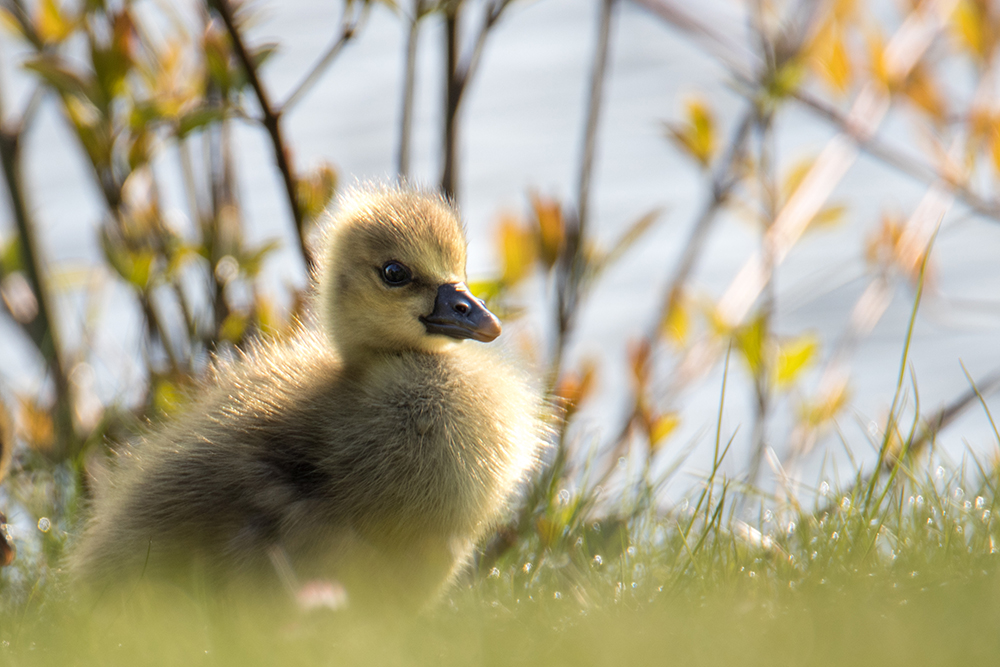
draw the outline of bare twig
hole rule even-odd
[[[397,173],[404,180],[409,177],[411,140],[415,90],[417,47],[419,33],[420,21],[428,10],[427,0],[415,0],[413,15],[410,19],[408,32],[405,64],[404,85],[402,100],[401,121],[399,147],[397,157]]]
[[[271,139],[278,168],[282,176],[286,191],[287,198],[298,236],[302,256],[310,270],[313,266],[313,259],[310,255],[306,242],[303,215],[298,199],[296,178],[291,162],[290,152],[283,139],[280,121],[281,110],[272,106],[269,96],[260,79],[253,61],[236,24],[229,0],[209,0],[211,6],[215,8],[225,24],[234,48],[262,110],[263,117],[260,122],[264,125]]]
[[[363,1],[357,14],[349,14],[350,2],[346,8],[340,32],[320,58],[284,102],[280,104],[275,113],[279,115],[286,113],[307,94],[342,50],[355,36],[368,15],[370,4]]]
[[[668,283],[668,288],[656,318],[652,323],[648,338],[655,339],[660,328],[670,309],[680,297],[685,285],[701,254],[710,229],[717,218],[717,213],[728,200],[733,190],[743,177],[739,167],[746,152],[747,143],[755,115],[753,108],[746,111],[741,119],[724,155],[717,163],[713,173],[709,197],[698,216],[686,243],[680,259]]]
[[[457,181],[457,119],[462,90],[466,83],[457,77],[458,49],[458,14],[461,3],[455,1],[445,12],[446,65],[446,80],[445,91],[446,97],[443,130],[443,162],[440,188],[443,194],[450,199],[456,199]]]
[[[774,223],[777,213],[776,188],[774,170],[774,157],[769,142],[773,140],[770,113],[757,119],[759,142],[758,175],[763,217],[767,226],[761,247],[762,260],[769,276],[767,283],[764,287],[760,311],[763,322],[763,341],[769,338],[776,308],[774,288],[774,259],[767,232]],[[751,438],[751,456],[746,479],[747,485],[755,485],[767,443],[767,425],[771,403],[771,387],[774,362],[765,354],[760,354],[760,368],[754,378],[754,385],[756,401],[753,428]]]
[[[463,5],[462,0],[453,0],[445,5],[446,73],[446,99],[443,130],[444,153],[440,189],[448,198],[455,199],[457,191],[458,125],[458,116],[463,95],[468,85],[478,68],[485,43],[488,35],[512,0],[494,0],[486,10],[484,19],[471,50],[464,58],[460,58],[458,28],[460,11]]]
[[[862,151],[903,173],[927,185],[941,183],[961,201],[977,213],[995,220],[1000,220],[1000,200],[984,198],[947,175],[903,152],[874,136],[866,136],[842,113],[832,105],[801,89],[794,94],[795,99],[853,139]]]
[[[603,0],[602,4],[598,42],[592,71],[583,146],[583,153],[580,166],[577,203],[579,231],[581,237],[585,236],[589,219],[591,183],[598,125],[607,67],[607,60],[614,0]],[[578,253],[574,268],[579,273],[582,269],[582,253]]]
[[[44,263],[38,241],[35,235],[36,226],[29,213],[22,181],[23,172],[20,159],[20,142],[26,122],[33,116],[33,109],[37,108],[37,95],[33,95],[26,111],[17,121],[9,124],[3,122],[4,106],[0,98],[0,160],[20,246],[20,253],[26,279],[35,297],[37,304],[37,312],[31,320],[20,324],[46,361],[52,374],[56,403],[55,414],[57,429],[63,439],[62,454],[73,453],[77,441],[72,422],[72,398],[67,375],[61,359],[62,350],[57,329],[54,325],[54,309],[49,288],[43,272]]]
[[[599,116],[603,98],[604,80],[606,76],[611,27],[615,0],[602,0],[598,36],[594,54],[583,139],[577,197],[577,217],[573,224],[567,224],[566,245],[561,262],[556,268],[557,326],[554,350],[550,367],[550,381],[554,383],[561,369],[563,354],[577,310],[587,268],[585,252],[590,193]]]

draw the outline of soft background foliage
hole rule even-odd
[[[257,657],[311,662],[330,645],[359,661],[385,633],[340,617],[306,615],[264,630],[251,612],[219,633],[201,605],[189,616],[150,602],[136,615],[159,623],[152,635],[127,625],[132,615],[88,618],[62,596],[58,573],[90,491],[87,470],[143,425],[178,411],[214,356],[230,357],[256,337],[283,336],[303,312],[313,230],[343,184],[374,174],[342,172],[336,149],[318,161],[303,128],[316,121],[345,135],[379,115],[348,124],[337,98],[370,98],[364,66],[387,52],[398,69],[392,121],[369,132],[393,154],[381,178],[409,178],[452,196],[469,212],[473,290],[506,320],[508,347],[535,370],[557,410],[549,459],[515,515],[482,549],[476,568],[435,615],[394,626],[386,660],[516,661],[561,656],[583,663],[672,655],[679,660],[887,659],[904,654],[976,657],[995,644],[997,431],[991,414],[997,322],[1000,125],[997,79],[1000,9],[990,0],[717,2],[701,7],[669,0],[345,1],[323,34],[327,47],[295,72],[268,35],[284,26],[282,3],[5,0],[3,10],[0,148],[4,177],[0,237],[0,508],[9,518],[0,581],[0,649],[19,663],[60,662],[77,649],[105,658],[118,642],[121,663],[215,651],[226,660],[233,636],[268,638]],[[490,145],[477,130],[489,84],[502,89],[491,101],[525,92],[489,68],[511,32],[539,30],[548,8],[590,20],[566,24],[565,45],[581,44],[574,116],[555,120],[577,138],[556,160],[551,145],[495,122]],[[662,193],[616,150],[629,122],[615,92],[637,86],[631,57],[655,46],[713,77],[660,107],[629,97],[648,119],[639,136],[673,162]],[[518,200],[482,203],[493,149],[503,143],[506,163],[567,167],[523,184]],[[56,127],[72,146],[73,164],[33,156],[46,146],[36,127]],[[56,262],[55,239],[86,239],[96,257]],[[59,200],[39,202],[41,179],[58,182]],[[543,94],[527,117],[547,119]],[[54,623],[68,630],[57,642],[45,638]],[[917,367],[950,370],[917,380]],[[338,78],[338,67],[358,68],[353,79]],[[261,232],[262,216],[281,231]]]

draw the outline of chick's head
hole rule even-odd
[[[500,334],[499,321],[472,295],[465,284],[466,242],[460,221],[451,206],[442,198],[409,190],[384,188],[356,191],[346,198],[329,226],[324,242],[316,297],[321,326],[346,360],[374,352],[439,351],[456,341],[468,338],[488,342]]]

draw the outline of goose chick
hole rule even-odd
[[[456,213],[443,199],[403,189],[371,188],[351,194],[327,229],[313,300],[317,326],[304,326],[285,343],[262,343],[238,361],[218,363],[213,375],[183,414],[119,452],[116,465],[98,489],[89,521],[72,558],[77,576],[92,583],[159,574],[214,583],[277,581],[276,571],[300,581],[317,578],[341,582],[354,604],[392,600],[414,607],[434,598],[469,560],[476,543],[502,519],[519,486],[537,462],[543,436],[537,396],[508,364],[468,338],[488,343],[500,333],[499,321],[465,287],[466,241]]]

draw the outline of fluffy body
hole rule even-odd
[[[344,205],[329,231],[316,294],[319,327],[303,327],[286,342],[263,342],[238,360],[221,363],[183,414],[119,451],[114,468],[98,489],[89,522],[72,559],[77,576],[92,583],[128,580],[141,574],[199,579],[216,585],[278,583],[275,558],[288,563],[299,581],[323,577],[343,583],[354,602],[395,600],[416,606],[434,597],[468,561],[477,542],[502,519],[523,480],[535,466],[543,435],[537,396],[511,366],[479,344],[427,334],[418,318],[434,309],[434,294],[440,284],[465,280],[465,242],[455,214],[440,198],[386,189],[357,192]],[[413,284],[390,289],[379,279],[379,266],[396,259],[413,269]]]

